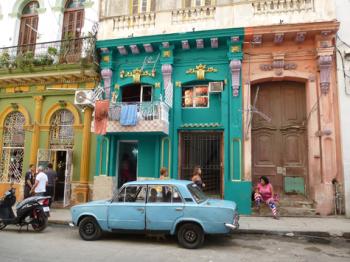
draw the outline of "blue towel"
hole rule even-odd
[[[123,126],[135,126],[137,123],[137,105],[122,105],[121,109],[120,120],[120,124]]]

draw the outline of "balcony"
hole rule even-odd
[[[297,11],[295,12],[308,11],[313,10],[314,6],[314,0],[268,0],[270,1],[262,0],[257,0],[253,1],[252,6],[254,10],[254,14],[260,15],[259,14],[277,13],[292,12]]]
[[[120,30],[136,28],[147,28],[155,25],[156,14],[154,12],[150,12],[148,13],[142,13],[134,15],[129,16],[129,15],[122,16],[118,16],[113,18],[113,30]]]
[[[214,6],[199,6],[201,7],[188,8],[184,9],[180,9],[173,11],[172,12],[172,23],[184,23],[192,21],[197,21],[209,19],[214,19],[216,7]]]
[[[153,102],[131,103],[123,103],[119,103],[111,104],[109,110],[108,116],[107,133],[111,133],[136,132],[157,132],[167,134],[169,133],[169,109],[168,105],[163,102]],[[137,104],[137,124],[134,126],[124,126],[120,124],[120,118],[122,107],[131,104]],[[92,130],[94,133],[94,123],[92,126]]]
[[[75,71],[75,74],[87,71],[94,68],[95,54],[95,36],[75,39],[68,39],[60,41],[48,42],[0,48],[0,84],[25,84],[39,82],[55,81],[64,79],[69,80],[69,75]],[[57,75],[63,75],[58,78]]]

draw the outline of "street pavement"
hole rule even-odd
[[[327,262],[350,261],[350,243],[341,238],[325,244],[312,242],[313,240],[301,238],[292,238],[284,236],[271,236],[247,234],[235,234],[230,237],[208,236],[202,249],[192,250],[187,250],[179,247],[175,239],[171,237],[159,238],[152,236],[127,235],[111,234],[104,235],[102,239],[90,242],[81,240],[77,229],[62,225],[50,225],[43,233],[36,233],[31,230],[18,232],[17,228],[12,226],[0,232],[0,262],[6,262],[23,261],[27,262],[56,261],[82,261],[86,262],[91,261],[138,261],[142,262],[171,261],[197,262],[204,261],[210,262],[223,261],[257,261],[262,262],[267,261],[271,262],[278,261],[308,261]]]
[[[350,240],[350,219],[342,217],[282,217],[278,220],[276,220],[271,217],[241,216],[240,221],[240,233],[263,234],[284,235],[286,234],[291,235],[291,233],[295,235],[308,235],[321,236],[344,237]],[[49,222],[56,224],[63,224],[67,225],[71,220],[70,212],[69,209],[51,209]]]

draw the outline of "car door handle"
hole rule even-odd
[[[179,207],[174,210],[178,211],[182,211],[184,209],[180,207]]]
[[[144,208],[137,208],[138,211],[144,211]]]

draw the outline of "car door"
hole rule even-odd
[[[170,231],[176,220],[183,216],[185,206],[182,198],[178,190],[175,186],[165,185],[149,185],[148,190],[148,196],[146,206],[146,230],[153,231]]]
[[[122,188],[117,197],[115,197],[113,201],[110,205],[108,209],[108,225],[110,229],[115,230],[145,230],[145,202],[147,193],[147,186],[143,185],[128,185]]]

